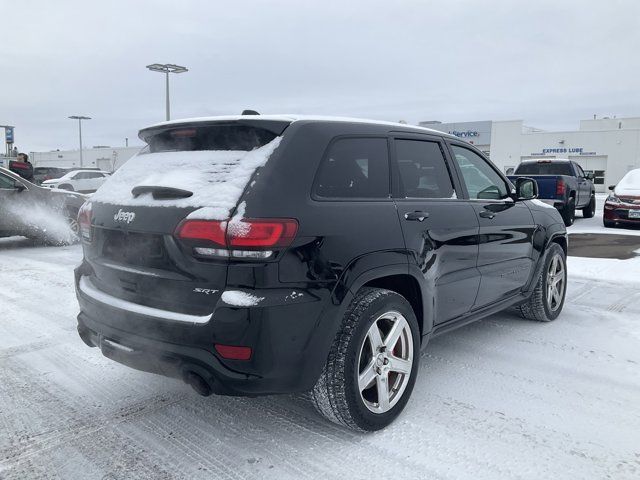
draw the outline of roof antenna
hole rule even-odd
[[[260,115],[257,111],[253,110],[246,109],[242,111],[242,115]]]

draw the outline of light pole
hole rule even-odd
[[[154,63],[156,64],[147,65],[146,68],[152,71],[164,73],[166,78],[166,121],[170,120],[170,106],[169,83],[169,74],[174,73],[178,74],[179,73],[187,72],[188,70],[186,67],[173,64],[164,64]]]
[[[85,116],[79,116],[73,115],[75,116],[70,116],[67,118],[71,119],[78,120],[79,133],[79,137],[80,159],[80,168],[83,168],[83,154],[82,135],[82,131],[81,124],[82,120],[87,120],[91,119],[91,117]]]

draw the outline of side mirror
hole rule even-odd
[[[608,188],[611,192],[612,191],[615,189],[615,185],[609,185]]]
[[[594,181],[594,173],[592,172],[587,172],[589,173],[585,173],[585,178],[592,181],[593,179]]]
[[[14,189],[19,192],[21,192],[25,190],[26,189],[25,185],[20,182],[16,181],[14,183]]]
[[[534,199],[538,197],[538,186],[535,180],[531,178],[523,177],[519,177],[516,180],[515,188],[516,186],[516,200],[529,200]]]

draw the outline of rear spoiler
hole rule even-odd
[[[154,136],[168,130],[174,130],[177,128],[192,127],[225,126],[240,125],[263,129],[276,135],[280,136],[291,123],[291,121],[285,120],[262,120],[258,118],[246,118],[248,119],[200,121],[195,122],[191,121],[186,121],[183,123],[172,123],[169,125],[163,125],[146,128],[139,131],[138,137],[142,140],[148,143],[147,138]]]

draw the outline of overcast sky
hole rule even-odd
[[[189,0],[151,1],[64,1],[0,0],[3,27],[0,51],[0,124],[15,125],[16,146],[23,151],[77,148],[77,123],[66,117],[81,114],[94,118],[84,124],[84,145],[124,145],[125,137],[138,144],[137,129],[164,119],[164,76],[144,69],[150,63],[175,63],[188,66],[189,72],[171,77],[172,118],[239,113],[247,107],[266,113],[295,113],[356,116],[413,123],[424,120],[454,121],[524,119],[526,124],[548,129],[576,129],[580,119],[598,116],[640,116],[640,1],[591,0],[575,1],[452,1],[303,1],[193,1]]]

